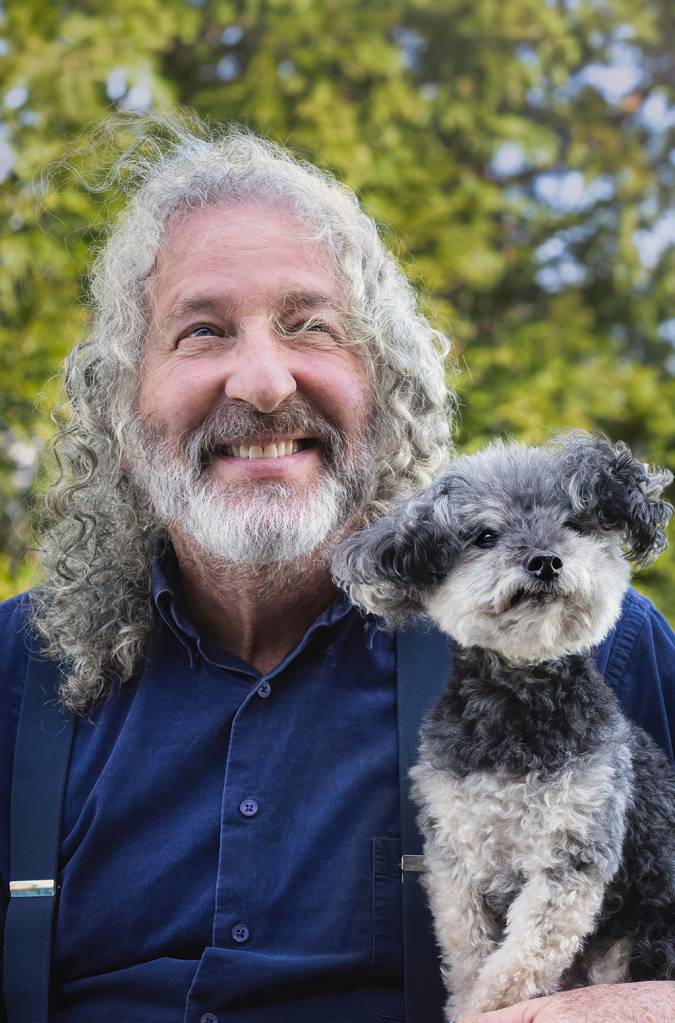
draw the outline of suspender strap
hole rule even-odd
[[[30,656],[28,664],[16,739],[11,798],[11,865],[10,900],[6,919],[4,941],[4,999],[8,1023],[48,1023],[52,930],[57,888],[62,805],[73,733],[73,718],[57,705],[58,672],[55,663]]]
[[[442,1023],[442,1010],[446,997],[440,974],[439,956],[425,892],[420,883],[423,843],[416,825],[416,809],[410,798],[410,781],[408,772],[417,759],[420,725],[427,711],[444,688],[451,669],[452,651],[449,639],[438,631],[419,627],[397,632],[397,701],[399,748],[399,768],[401,811],[405,1003],[406,1023]]]

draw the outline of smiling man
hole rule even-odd
[[[59,831],[48,837],[15,784],[14,825],[28,824],[28,861],[35,845],[58,847],[58,899],[52,937],[21,911],[27,884],[50,900],[13,848],[0,846],[2,883],[13,882],[6,951],[21,980],[4,973],[8,1023],[24,1023],[35,962],[51,962],[51,1018],[57,1023],[226,1023],[361,1023],[404,1017],[398,719],[403,719],[402,694],[429,686],[429,666],[414,663],[405,683],[397,634],[358,614],[331,581],[330,556],[341,537],[389,510],[395,500],[427,482],[449,456],[444,363],[448,342],[420,315],[413,292],[351,192],[322,171],[239,129],[206,141],[176,127],[172,144],[155,160],[127,158],[138,187],[98,258],[92,278],[92,331],[69,359],[65,381],[74,414],[56,441],[61,473],[46,500],[52,517],[43,542],[45,585],[0,606],[3,659],[0,814],[8,821],[12,750],[18,746],[14,775],[50,792],[49,736],[61,734],[64,717],[35,733],[37,746],[25,748],[31,693],[57,692],[73,726]],[[633,710],[665,746],[671,741],[664,709],[674,683],[665,665],[672,646],[666,625],[650,605],[636,598],[602,655],[625,694],[637,693],[635,665],[652,656]],[[421,949],[428,918],[407,931],[408,1023],[440,1023],[443,994],[439,980],[415,985],[412,957]],[[622,1019],[656,1018],[673,994],[668,984],[621,985]],[[589,1007],[617,1005],[615,988],[569,1003],[554,997],[539,1004],[547,1019],[586,1020]],[[438,973],[432,944],[424,963]],[[448,664],[438,659],[439,686]]]
[[[192,618],[208,636],[258,669],[267,671],[279,663],[334,594],[324,558],[342,529],[358,523],[375,478],[372,444],[373,402],[366,367],[356,347],[350,345],[344,295],[324,245],[298,219],[276,204],[249,201],[185,213],[174,220],[157,261],[149,294],[151,315],[141,374],[136,431],[140,456],[130,466],[140,488],[146,485],[158,516],[169,526],[172,543],[191,595]],[[267,579],[270,564],[283,564],[284,585]]]

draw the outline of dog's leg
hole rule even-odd
[[[570,966],[581,947],[584,937],[591,932],[603,899],[604,881],[595,867],[582,871],[571,871],[565,874],[552,870],[539,873],[530,879],[509,908],[506,933],[503,943],[486,961],[469,1000],[470,1014],[478,1014],[558,990],[562,972]]]
[[[466,873],[453,851],[432,840],[427,841],[425,851],[426,873],[423,877],[433,915],[436,937],[441,950],[443,977],[449,996],[445,1011],[446,1023],[450,1023],[466,1013],[471,992],[475,985],[483,964],[498,945],[498,929],[474,880]]]

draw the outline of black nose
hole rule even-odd
[[[555,552],[547,551],[537,551],[527,557],[525,567],[528,572],[543,581],[549,581],[555,578],[560,572],[563,566],[563,562]]]

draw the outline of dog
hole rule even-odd
[[[431,906],[448,997],[447,1022],[557,991],[600,982],[673,978],[675,970],[675,776],[664,754],[643,730],[627,720],[590,656],[618,618],[629,579],[629,561],[642,565],[666,548],[665,530],[673,508],[660,496],[673,474],[637,461],[625,444],[578,432],[556,438],[540,448],[498,441],[475,455],[458,457],[438,479],[386,517],[344,541],[334,554],[334,577],[357,605],[395,626],[423,613],[455,641],[455,665],[452,677],[422,727],[419,759],[411,774],[424,842],[425,884]]]

